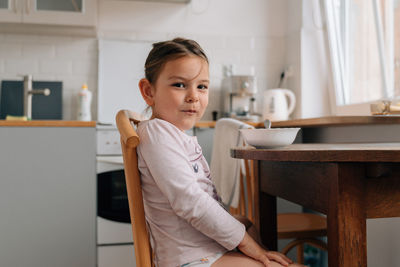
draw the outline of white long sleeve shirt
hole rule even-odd
[[[151,236],[151,243],[156,256],[155,262],[157,267],[175,267],[218,252],[223,252],[234,249],[243,239],[245,232],[245,227],[228,213],[218,202],[218,197],[210,177],[209,168],[196,137],[189,136],[167,121],[156,119],[140,122],[138,129],[138,134],[140,138],[140,143],[137,150],[138,154],[138,163],[141,176],[145,214]]]

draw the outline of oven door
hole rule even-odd
[[[125,244],[133,242],[128,201],[126,190],[126,186],[123,165],[123,161],[121,156],[98,156],[97,159],[97,230],[98,233],[97,238],[97,244]]]

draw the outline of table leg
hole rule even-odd
[[[332,176],[329,198],[328,219],[328,257],[329,267],[367,267],[366,234],[366,214],[364,202],[365,184],[364,171],[361,164],[351,163],[341,163],[337,165],[337,174]]]
[[[260,192],[259,197],[259,205],[260,227],[260,232],[262,243],[270,250],[277,250],[277,220],[276,216],[277,214],[276,197],[266,193]]]

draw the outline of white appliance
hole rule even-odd
[[[242,120],[249,120],[254,119],[258,121],[257,115],[255,109],[255,97],[257,90],[256,77],[251,75],[234,75],[225,77],[222,82],[223,94],[223,108],[224,116],[236,118]]]
[[[296,102],[296,98],[293,92],[287,89],[276,88],[278,89],[268,89],[264,91],[264,101],[263,120],[268,119],[271,121],[275,121],[288,120],[290,115],[294,110]]]
[[[132,233],[129,215],[128,203],[125,186],[125,179],[123,169],[123,162],[121,149],[119,132],[114,126],[98,126],[97,129],[97,224],[97,267],[112,267],[116,266],[123,267],[129,267],[136,266],[134,252]]]

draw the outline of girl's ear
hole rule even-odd
[[[140,80],[138,86],[139,84],[140,91],[143,98],[147,104],[147,105],[152,106],[154,105],[153,89],[151,83],[146,79],[144,78]]]

